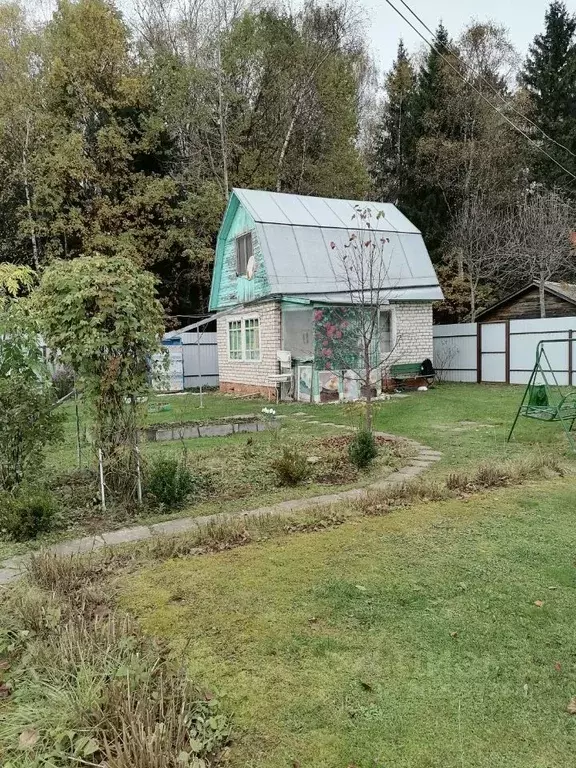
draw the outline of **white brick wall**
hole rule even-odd
[[[280,306],[278,302],[269,302],[250,308],[240,308],[217,320],[217,335],[219,374],[219,379],[222,384],[227,382],[265,387],[269,385],[267,377],[278,372],[277,352],[281,349],[281,317]],[[257,361],[250,361],[230,360],[228,356],[228,321],[239,317],[258,317],[260,330],[260,345],[261,359]]]
[[[399,302],[393,304],[394,310],[396,343],[390,359],[390,363],[403,363],[422,362],[425,358],[433,359],[433,333],[432,302]]]

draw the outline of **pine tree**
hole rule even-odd
[[[402,40],[400,40],[396,59],[387,77],[385,84],[386,100],[383,106],[381,119],[377,122],[372,161],[372,172],[375,189],[379,199],[399,204],[404,198],[410,181],[409,169],[413,113],[413,105],[416,81],[415,73]]]
[[[576,153],[576,17],[568,12],[565,4],[559,0],[553,0],[545,15],[545,31],[534,38],[521,78],[529,94],[535,122],[554,140]],[[534,156],[533,173],[536,180],[550,187],[558,185],[574,193],[574,183],[566,173],[541,153]],[[534,137],[549,154],[572,172],[576,174],[576,158],[551,141],[541,137],[540,132],[535,132]]]

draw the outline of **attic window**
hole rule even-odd
[[[252,232],[247,233],[236,237],[236,272],[238,276],[242,276],[246,275],[248,262],[253,253],[252,236]]]

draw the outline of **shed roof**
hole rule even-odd
[[[385,255],[388,259],[385,289],[392,300],[438,300],[443,298],[436,274],[420,232],[395,206],[389,203],[322,198],[257,190],[233,189],[233,195],[253,218],[267,271],[271,295],[301,296],[320,301],[344,301],[348,290],[340,259],[351,233],[366,230],[359,226],[358,208],[371,210],[370,225],[372,231],[386,234],[389,241],[386,245]]]
[[[576,305],[576,284],[564,282],[546,281],[544,285],[545,291],[575,305]],[[483,310],[476,315],[476,320],[480,320],[484,316],[488,315],[497,309],[520,297],[528,291],[534,288],[539,288],[539,282],[535,280],[526,285]]]

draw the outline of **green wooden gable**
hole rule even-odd
[[[255,300],[267,295],[270,290],[268,278],[261,247],[253,218],[241,204],[233,192],[217,239],[214,270],[210,299],[209,311],[216,311]],[[251,232],[255,270],[251,279],[236,274],[236,237]]]

